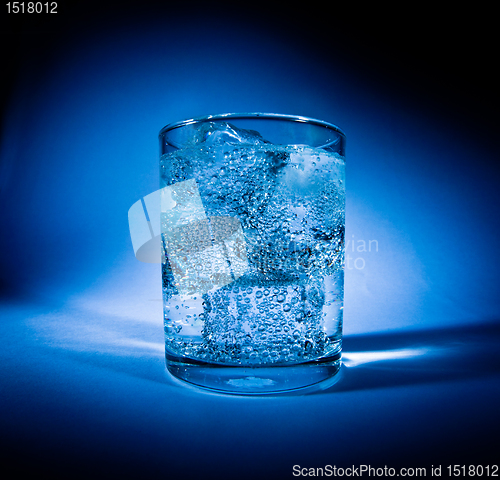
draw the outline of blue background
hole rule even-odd
[[[2,15],[2,58],[4,69],[0,155],[0,296],[1,448],[3,467],[14,466],[16,474],[49,472],[60,478],[144,478],[155,475],[171,478],[292,478],[292,467],[353,466],[428,467],[432,465],[498,463],[500,379],[499,215],[498,105],[496,64],[492,61],[493,40],[487,12],[433,16],[420,12],[345,11],[335,4],[332,12],[315,3],[278,10],[257,4],[240,6],[190,4],[186,7],[148,2],[90,2],[60,5],[58,15]],[[317,394],[247,398],[210,394],[180,384],[164,372],[159,265],[142,264],[134,258],[126,215],[133,202],[159,188],[157,131],[167,123],[207,113],[261,111],[309,116],[335,123],[347,133],[347,241],[352,264],[346,271],[345,316],[345,365],[339,383]],[[371,251],[358,251],[359,241],[374,240]]]

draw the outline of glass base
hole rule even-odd
[[[169,372],[177,378],[194,385],[214,391],[239,395],[256,395],[273,394],[284,392],[299,391],[305,393],[305,389],[322,390],[336,383],[341,365],[341,351],[335,355],[300,364],[255,367],[247,366],[227,366],[197,362],[189,359],[175,360],[167,357],[166,365]]]

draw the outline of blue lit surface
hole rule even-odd
[[[196,21],[134,23],[130,20],[93,33],[68,35],[42,60],[26,58],[5,111],[0,154],[0,205],[2,213],[0,330],[4,343],[0,353],[2,454],[30,473],[50,470],[64,478],[112,478],[116,476],[184,478],[291,478],[293,465],[316,467],[327,465],[427,466],[441,464],[491,464],[497,461],[500,387],[499,269],[498,164],[485,132],[457,121],[437,104],[434,109],[369,79],[373,71],[325,55],[250,22],[211,23],[200,15]],[[159,266],[136,261],[128,233],[127,211],[134,202],[159,188],[157,132],[167,123],[206,113],[265,111],[317,117],[338,125],[347,133],[347,252],[352,262],[346,273],[344,368],[339,383],[317,394],[243,398],[206,393],[180,384],[164,372]]]

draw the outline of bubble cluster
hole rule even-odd
[[[207,215],[236,217],[242,225],[249,267],[244,275],[226,286],[205,292],[194,300],[178,294],[167,262],[163,266],[163,286],[165,310],[165,336],[168,350],[176,354],[210,362],[239,365],[279,364],[309,360],[328,354],[339,340],[342,326],[345,192],[344,183],[344,161],[341,156],[307,147],[271,145],[263,140],[228,144],[218,140],[234,133],[207,130],[204,134],[212,138],[212,143],[197,141],[185,148],[161,158],[161,174],[164,185],[195,178]],[[174,307],[179,306],[182,313],[185,303],[190,307],[183,316]]]

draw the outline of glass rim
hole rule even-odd
[[[193,124],[228,119],[256,119],[260,118],[270,120],[281,120],[293,122],[310,124],[329,129],[346,139],[346,135],[342,129],[331,123],[321,120],[309,117],[296,115],[269,113],[255,112],[249,113],[231,113],[207,115],[192,118],[170,123],[165,126],[160,130],[159,135],[160,138],[170,131]],[[328,146],[330,144],[327,144],[317,148],[323,148]]]

